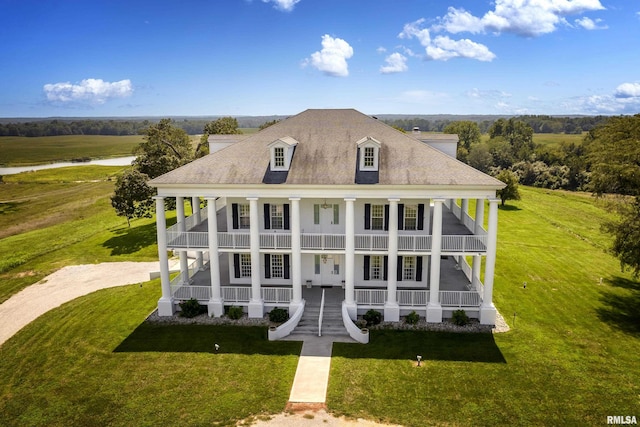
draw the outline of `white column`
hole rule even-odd
[[[178,232],[186,232],[185,223],[184,197],[176,197],[177,218],[178,224]],[[186,248],[185,250],[179,251],[179,255],[181,276],[181,282],[184,284],[189,284],[188,259]]]
[[[494,276],[497,248],[498,207],[500,199],[494,198],[489,200],[488,234],[487,245],[487,254],[485,264],[484,286],[483,301],[480,308],[480,324],[495,325],[496,310],[492,300]]]
[[[484,199],[476,199],[476,200],[474,231],[475,236],[481,235],[483,230],[482,228],[484,220]],[[477,289],[479,289],[482,257],[478,255],[473,257],[472,266],[472,282]]]
[[[264,313],[263,310],[263,302],[261,296],[261,270],[260,247],[260,219],[258,207],[258,197],[251,197],[246,199],[250,201],[250,240],[251,262],[251,298],[248,309],[248,314],[250,318],[262,318]]]
[[[158,302],[158,316],[172,316],[174,313],[174,304],[171,294],[169,268],[169,264],[167,250],[167,246],[166,223],[164,198],[159,196],[155,196],[156,206],[156,219],[159,263],[162,295]]]
[[[439,300],[440,271],[441,259],[442,235],[442,215],[444,199],[433,199],[434,205],[432,235],[431,264],[429,302],[427,306],[427,322],[436,323],[442,322],[442,309]]]
[[[300,197],[290,197],[291,205],[291,267],[292,289],[292,300],[289,307],[290,313],[295,313],[300,306],[302,301],[302,272],[301,249],[301,230],[300,207]]]
[[[208,312],[209,316],[220,317],[224,314],[224,310],[223,301],[221,295],[220,265],[219,260],[219,250],[216,212],[216,198],[207,198],[208,231],[209,260],[211,287],[211,297],[208,303]]]
[[[467,198],[463,198],[462,200],[461,198],[461,211],[460,222],[463,223],[464,223],[465,214],[466,215],[468,215],[469,201]]]
[[[395,198],[390,198],[389,215],[388,240],[388,263],[387,300],[384,307],[384,321],[398,322],[400,312],[396,297],[397,291],[398,252],[398,205],[399,199]]]
[[[197,224],[200,224],[202,220],[201,216],[200,203],[200,197],[192,197],[192,201],[191,201],[193,213]],[[196,265],[199,270],[203,270],[204,268],[203,255],[203,251],[196,251]]]
[[[346,207],[345,210],[345,303],[351,319],[355,320],[357,317],[357,307],[354,296],[355,282],[355,211],[354,206],[355,202],[355,198],[345,198]]]

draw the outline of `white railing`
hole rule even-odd
[[[397,290],[397,301],[400,306],[409,306],[413,307],[420,306],[425,306],[428,302],[428,291],[424,290]]]
[[[207,220],[208,216],[208,212],[207,209],[200,209],[200,222],[197,221],[197,215],[193,214],[185,219],[184,223],[185,225],[185,230],[187,231]],[[175,232],[179,231],[180,225],[180,221],[167,229],[167,231],[175,231]]]
[[[476,291],[439,291],[439,298],[440,304],[444,307],[478,307],[482,301],[480,294]],[[398,303],[401,307],[409,307],[426,306],[429,301],[429,290],[398,290],[396,295]],[[355,289],[355,298],[356,304],[366,306],[383,306],[387,299],[387,293],[386,289]]]
[[[222,297],[225,302],[248,303],[251,299],[251,287],[238,287],[225,286],[221,287]]]
[[[461,206],[458,205],[454,199],[449,199],[449,201],[448,206],[451,212],[456,218],[460,219],[461,215]]]
[[[359,329],[352,320],[349,315],[347,306],[345,300],[342,303],[342,317],[345,328],[351,337],[358,342],[365,344],[369,342],[369,333],[368,329],[364,330]]]
[[[355,250],[368,250],[372,251],[379,250],[388,250],[388,235],[380,235],[368,234],[366,235],[355,235]]]
[[[305,300],[302,300],[296,311],[292,314],[290,313],[291,316],[288,321],[275,328],[270,328],[268,332],[268,337],[269,341],[281,339],[289,335],[297,326],[303,315],[305,307]]]
[[[355,289],[355,300],[357,304],[362,305],[384,305],[386,298],[387,293],[386,289]]]
[[[219,248],[234,249],[245,249],[250,248],[250,233],[238,233],[218,232],[218,242]]]
[[[267,303],[286,304],[290,303],[292,295],[292,289],[290,288],[262,287],[261,290],[261,296],[264,302]]]
[[[464,213],[462,221],[466,228],[472,232],[473,232],[475,225],[475,221],[468,213]]]
[[[442,235],[441,252],[485,252],[488,236],[484,235]],[[305,250],[345,250],[345,235],[337,234],[301,234],[301,248]],[[168,248],[200,249],[208,247],[208,232],[183,232],[167,230],[167,244]],[[432,235],[398,235],[398,251],[430,252],[432,243]],[[388,251],[388,235],[380,234],[367,234],[365,235],[355,235],[355,249],[362,251]],[[250,233],[240,233],[218,232],[218,244],[220,249],[250,249]],[[260,233],[260,249],[278,249],[285,250],[291,248],[291,235],[283,233]]]
[[[440,291],[440,302],[441,306],[446,307],[475,307],[480,306],[481,300],[480,296],[477,292],[473,291]]]
[[[291,234],[275,234],[277,233],[269,234],[260,234],[260,248],[269,249],[291,249]]]
[[[171,294],[173,298],[180,300],[187,300],[193,298],[200,300],[209,300],[211,296],[211,286],[193,286],[188,284],[189,279],[195,275],[199,271],[196,259],[188,265],[188,271],[185,273],[180,272],[171,280],[170,284]]]
[[[322,326],[323,316],[325,301],[325,289],[322,290],[322,295],[321,300],[319,317],[318,322],[318,337],[322,336]]]
[[[208,232],[190,232],[168,231],[167,234],[167,248],[204,248],[208,247]]]
[[[341,250],[345,249],[345,234],[317,234],[303,233],[301,236],[301,245],[302,249],[318,249],[327,250],[337,249]]]

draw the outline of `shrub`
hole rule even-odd
[[[287,310],[280,308],[273,308],[269,313],[269,319],[271,322],[278,323],[283,323],[287,321],[289,317]]]
[[[367,322],[367,326],[372,326],[381,323],[382,319],[382,314],[378,311],[371,309],[370,309],[363,315],[363,319]]]
[[[405,316],[405,323],[412,325],[413,325],[417,324],[420,318],[420,316],[414,311],[412,311],[412,312]]]
[[[180,303],[179,305],[181,309],[180,315],[181,317],[192,318],[202,313],[204,307],[200,305],[197,299],[192,298],[188,300]]]
[[[355,323],[357,327],[361,329],[366,328],[367,324],[366,320],[362,319],[358,319],[353,323]]]
[[[461,309],[457,310],[455,310],[452,314],[452,321],[455,325],[462,326],[463,326],[469,323],[469,317],[467,316],[465,311]]]
[[[229,307],[228,312],[227,314],[230,319],[236,320],[240,319],[243,315],[244,314],[243,309],[244,308],[236,306],[233,306]]]

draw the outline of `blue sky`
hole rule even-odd
[[[226,115],[292,115],[308,108],[355,108],[367,114],[631,114],[640,113],[640,2],[628,0],[185,0],[66,0],[0,0],[2,60],[0,64],[0,117]]]

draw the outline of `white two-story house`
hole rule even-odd
[[[415,310],[429,322],[439,322],[460,307],[483,324],[494,325],[496,313],[492,300],[497,238],[498,191],[505,184],[428,145],[428,134],[408,135],[355,110],[338,110],[308,110],[280,122],[209,155],[150,181],[159,193],[156,199],[162,294],[157,306],[160,317],[174,314],[177,302],[194,297],[207,305],[211,316],[222,316],[225,306],[243,306],[250,317],[262,317],[272,306],[288,307],[291,314],[303,306],[306,289],[321,286],[342,289],[348,314],[352,319],[372,307],[384,313],[384,321],[398,321],[400,316]],[[165,198],[177,199],[177,224],[167,228],[164,214]],[[171,280],[167,253],[170,249],[180,254],[180,272]],[[185,216],[185,200],[193,207],[191,216]],[[192,263],[186,252],[198,254]]]

